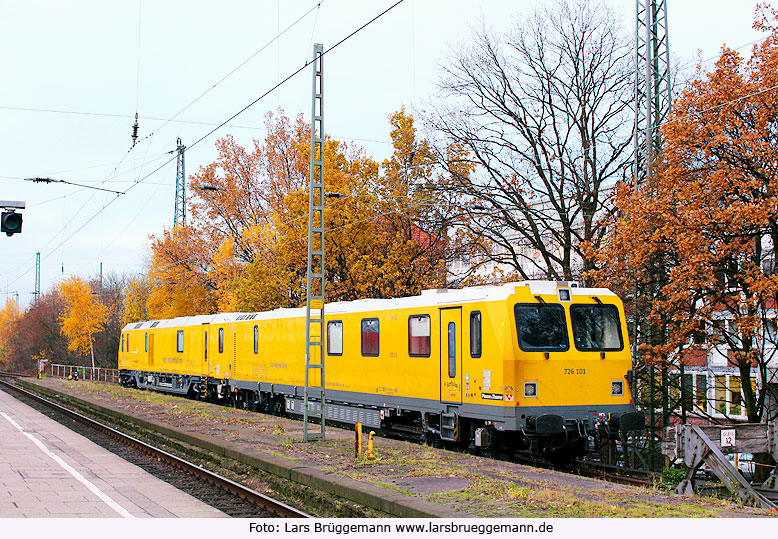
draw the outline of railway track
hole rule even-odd
[[[28,374],[22,373],[9,372],[5,371],[0,371],[0,379],[5,378],[9,378],[14,379],[22,377],[29,376]]]
[[[604,464],[596,461],[590,461],[588,460],[584,462],[588,468],[580,469],[576,472],[579,475],[603,480],[615,483],[637,486],[650,487],[654,485],[657,473],[638,469],[626,469],[620,466]],[[549,467],[544,464],[539,464],[537,460],[516,459],[515,462],[532,466]],[[159,442],[165,445],[176,445],[176,441],[170,439],[166,439]],[[14,374],[13,377],[26,376],[24,375]],[[384,435],[379,431],[378,436]],[[3,373],[0,372],[0,380]]]
[[[649,487],[653,486],[658,476],[657,472],[651,472],[646,470],[634,469],[628,469],[618,466],[592,462],[586,462],[592,468],[588,470],[581,470],[580,474],[584,476],[600,479],[611,482],[616,483],[637,486]]]
[[[0,379],[0,387],[12,393],[35,408],[125,459],[206,503],[234,517],[256,517],[306,518],[310,515],[213,472],[118,430]]]

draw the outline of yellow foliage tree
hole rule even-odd
[[[4,307],[0,312],[0,365],[6,364],[6,356],[12,340],[14,323],[22,316],[22,312],[16,300],[12,298],[8,298]]]
[[[161,238],[153,238],[150,275],[149,315],[158,318],[236,310],[250,311],[299,306],[305,301],[307,250],[309,127],[300,116],[292,121],[281,113],[267,116],[268,135],[249,152],[227,137],[216,142],[220,157],[191,177],[191,184],[208,185],[213,189],[193,192],[189,224],[165,231]],[[434,175],[437,158],[428,142],[417,138],[413,118],[402,110],[390,116],[394,154],[380,166],[356,146],[329,139],[324,143],[325,178],[326,190],[346,196],[325,201],[327,297],[332,301],[372,297],[395,297],[417,294],[424,288],[445,286],[445,257],[447,253],[450,204],[439,190],[431,188],[442,180]]]
[[[91,287],[78,277],[71,277],[62,282],[59,286],[59,291],[61,298],[65,305],[64,311],[60,318],[61,332],[68,340],[68,349],[82,355],[90,353],[94,366],[93,335],[103,329],[108,313],[107,308],[92,293]]]
[[[133,278],[128,284],[124,295],[123,324],[134,322],[143,321],[148,318],[147,301],[149,294],[148,283],[144,280]]]

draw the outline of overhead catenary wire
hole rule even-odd
[[[300,67],[250,103],[206,133],[189,146],[189,150],[203,141],[220,129],[252,107],[261,100],[301,72],[313,62],[308,60]],[[379,19],[404,2],[404,0],[397,1],[344,37],[323,52],[322,56],[329,53],[353,37]],[[66,237],[53,249],[48,253],[40,257],[42,261],[55,252],[99,216],[120,197],[115,197],[106,203],[96,212],[72,233]],[[135,187],[175,160],[177,157],[172,157],[141,178],[134,184],[127,188],[126,194]],[[11,284],[15,283],[32,271],[32,266],[15,278]],[[131,147],[114,169],[114,172],[132,150]],[[70,220],[63,228],[63,233],[69,223]]]
[[[249,62],[273,43],[277,41],[285,34],[311,13],[312,11],[317,10],[318,17],[318,11],[321,5],[325,0],[319,2],[267,42],[259,49],[225,75],[210,87],[189,103],[147,136],[146,138],[150,138],[154,133],[158,131],[174,120],[180,115],[222,83],[228,78]]]
[[[274,38],[259,50],[257,51],[246,60],[223,77],[209,89],[182,109],[171,118],[167,120],[158,128],[139,141],[142,142],[152,137],[158,131],[168,123],[190,107],[193,104],[234,73],[263,50],[276,39],[280,38],[280,35]],[[132,136],[133,142],[129,149],[123,155],[117,164],[108,176],[100,185],[103,185],[111,179],[124,161],[133,151],[139,142],[137,138],[138,122],[137,101],[139,96],[136,96],[136,104],[135,123],[133,126],[133,134]],[[314,7],[283,31],[284,33],[294,26],[316,7]],[[62,228],[66,229],[79,213],[75,213]],[[105,206],[90,218],[87,222],[88,223],[98,216],[106,206]],[[139,28],[138,47],[140,47],[140,12],[139,15]],[[167,162],[154,171],[155,172],[167,164]],[[141,182],[145,177],[138,180],[137,183]],[[80,226],[79,231],[84,228]],[[316,5],[320,5],[324,0]],[[91,196],[87,202],[91,201]],[[112,204],[113,200],[107,204]],[[140,58],[138,54],[138,63]],[[138,81],[139,79],[139,70],[138,72]],[[71,237],[71,234],[65,241]]]
[[[189,148],[192,148],[226,125],[234,119],[252,107],[261,100],[294,77],[312,64],[312,60],[306,60],[304,64],[257,98],[211,130],[207,133],[195,141]],[[322,57],[329,53],[393,9],[405,0],[398,0],[398,1],[356,29],[329,48],[323,51]]]
[[[133,151],[137,145],[138,125],[138,112],[140,65],[141,12],[139,4],[138,58],[136,84],[136,110],[132,136],[133,143],[123,155],[108,177],[100,183],[101,186],[110,180],[124,161]],[[231,75],[243,66],[276,39],[280,38],[280,34],[231,71],[205,92],[182,109],[171,118],[167,120],[158,128],[142,139],[141,142],[153,136],[155,132],[162,128]],[[96,218],[109,206],[116,200],[114,199],[104,206],[72,234],[63,240],[52,252],[56,252],[61,246]],[[82,206],[63,226],[61,231],[63,235],[70,224],[85,206],[94,197],[93,193]],[[295,25],[315,8],[311,8],[308,12],[288,27],[284,32]],[[45,243],[43,249],[55,238],[58,233]],[[152,174],[167,165],[169,160],[160,167],[154,170]],[[16,278],[15,282],[28,273],[29,270]],[[140,179],[135,183],[140,183],[146,177]],[[316,7],[320,6],[322,2],[319,2]],[[44,259],[50,254],[45,255]]]

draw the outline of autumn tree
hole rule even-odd
[[[122,319],[122,324],[147,320],[149,318],[148,314],[147,305],[149,294],[148,280],[146,278],[132,277],[127,284],[123,294]]]
[[[6,368],[8,352],[14,337],[14,332],[16,323],[22,317],[22,312],[15,298],[8,298],[4,307],[0,312],[0,368]]]
[[[9,369],[24,371],[35,371],[37,358],[50,360],[51,363],[72,364],[76,359],[73,354],[68,351],[66,338],[62,334],[59,320],[63,307],[58,290],[55,286],[53,289],[43,294],[25,310],[13,325],[6,358]]]
[[[134,280],[126,275],[111,272],[98,279],[91,280],[90,285],[93,291],[93,296],[106,307],[106,312],[103,329],[93,336],[94,343],[95,365],[101,367],[116,368],[118,363],[118,352],[121,335],[121,330],[124,325],[125,303],[126,294],[130,288],[130,283]]]
[[[148,276],[149,295],[145,298],[148,317],[156,319],[195,314],[203,314],[216,312],[218,303],[214,296],[216,284],[209,275],[210,267],[209,244],[206,239],[198,235],[195,227],[180,226],[164,231],[161,237],[152,237],[151,249],[152,255]]]
[[[494,32],[483,23],[467,43],[461,43],[444,64],[437,98],[427,120],[446,143],[462,145],[474,174],[453,174],[457,180],[445,186],[463,203],[472,271],[490,263],[512,268],[512,279],[537,277],[564,280],[584,277],[582,272],[592,269],[593,260],[584,257],[584,246],[600,244],[604,231],[601,219],[613,209],[609,201],[611,187],[623,177],[631,161],[633,80],[631,65],[631,39],[618,23],[619,17],[601,1],[567,0],[537,9],[505,32]]]
[[[646,270],[645,261],[660,249],[671,263],[668,280],[662,284],[661,299],[653,304],[652,316],[667,320],[667,340],[662,349],[646,349],[652,354],[681,355],[695,349],[723,356],[738,374],[736,381],[715,405],[723,413],[728,403],[754,423],[766,417],[765,401],[770,389],[766,384],[775,371],[776,335],[775,309],[778,302],[778,277],[775,273],[775,247],[778,243],[778,164],[775,151],[778,140],[778,34],[775,30],[776,12],[761,8],[754,28],[772,33],[768,38],[754,46],[749,61],[725,46],[712,72],[698,74],[675,102],[670,119],[663,128],[664,150],[662,169],[651,184],[625,187],[616,200],[623,217],[618,221],[612,243],[600,252],[601,260],[611,260],[610,279],[618,281],[619,268],[631,270],[632,277]],[[755,386],[756,379],[764,384],[759,392]]]
[[[68,349],[82,355],[90,354],[93,367],[95,362],[93,336],[104,328],[108,309],[93,295],[91,287],[79,277],[70,277],[59,284],[59,290],[64,306],[63,312],[60,317],[61,331],[68,341]]]
[[[193,190],[189,225],[165,231],[162,237],[153,239],[150,279],[149,316],[160,317],[231,310],[261,310],[302,305],[305,294],[307,250],[309,127],[299,115],[293,122],[282,113],[267,115],[268,135],[249,152],[229,137],[217,141],[218,159],[191,177],[193,186],[208,186],[208,190]],[[367,297],[392,297],[419,293],[422,288],[444,286],[448,204],[432,188],[436,160],[428,143],[417,136],[412,117],[400,110],[390,118],[395,153],[380,166],[360,148],[327,138],[324,148],[326,190],[339,197],[326,200],[325,224],[327,231],[325,250],[329,300],[346,300]]]

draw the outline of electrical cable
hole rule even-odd
[[[204,140],[257,103],[262,99],[293,78],[311,64],[313,60],[307,60],[305,64],[247,105],[191,144],[188,149],[192,148]],[[401,4],[405,0],[397,0],[396,2],[337,42],[322,53],[322,57],[341,45]],[[72,233],[61,241],[53,250],[41,257],[41,261],[45,260],[101,214],[119,198],[118,196],[109,201]],[[141,178],[127,189],[126,193],[169,164],[177,158],[172,157]],[[32,271],[30,267],[27,271],[18,276],[11,284],[13,284]],[[132,150],[131,147],[114,169],[114,172]],[[69,224],[70,220],[63,228],[63,233]]]
[[[316,5],[290,25],[282,33],[271,40],[247,59],[223,77],[209,89],[198,97],[177,113],[171,118],[167,120],[158,128],[139,141],[142,142],[152,137],[160,129],[179,115],[225,80],[261,52],[274,41],[280,37],[321,4],[324,0]],[[119,167],[135,148],[138,142],[134,136],[132,145],[122,157],[109,175],[100,185],[104,185],[106,182],[110,181]],[[141,21],[139,12],[139,25],[138,50],[140,50],[140,29]],[[136,93],[136,111],[135,118],[137,126],[138,115],[137,108],[138,96]],[[75,214],[64,226],[65,229],[73,220],[77,214]],[[140,56],[138,51],[138,74],[137,81],[139,81],[139,68]],[[87,222],[88,223],[103,211],[101,210]],[[141,181],[146,178],[140,178],[137,183]],[[90,197],[87,203],[94,197]]]
[[[27,112],[32,112],[75,115],[106,117],[125,119],[132,119],[133,115],[121,114],[99,113],[84,111],[74,111],[50,109],[42,109],[23,107],[18,107],[0,106],[0,110],[9,110]],[[140,116],[139,120],[161,121],[171,123],[177,123],[193,125],[214,126],[220,125],[218,123],[201,121],[187,120],[166,120],[165,118],[149,116]],[[330,135],[339,140],[349,140],[381,144],[390,144],[391,140],[383,140],[367,139],[334,133]],[[266,127],[260,127],[252,125],[246,125],[232,124],[231,128],[259,131],[267,131]],[[9,178],[11,177],[0,176],[0,178]],[[159,131],[158,127],[155,131]],[[105,164],[113,164],[113,162]]]
[[[325,0],[322,0],[314,6],[270,40],[259,49],[224,76],[214,84],[166,121],[154,131],[144,138],[149,138],[166,125],[172,121],[215,88],[233,74],[262,52],[269,46],[281,38],[286,33],[295,26],[316,8],[318,17],[318,9]]]
[[[195,146],[237,117],[298,74],[310,65],[314,61],[310,60],[306,60],[305,64],[293,72],[281,81],[230,117],[189,146],[190,149]],[[329,53],[393,9],[405,0],[398,0],[398,1],[365,23],[332,46],[322,52],[322,57]]]

